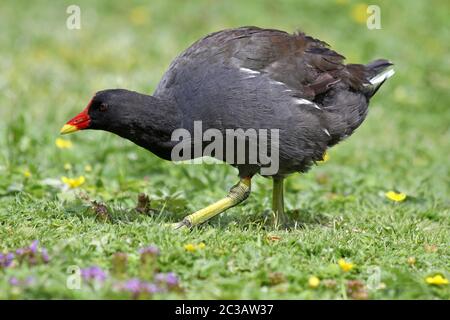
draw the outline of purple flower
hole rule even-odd
[[[91,276],[90,269],[88,268],[84,268],[86,269],[81,269],[81,275],[84,280],[90,280]]]
[[[158,293],[162,291],[161,288],[156,285],[152,283],[146,283],[142,284],[142,291],[144,291],[150,294]]]
[[[13,286],[19,286],[20,282],[19,281],[16,277],[11,277],[9,280],[9,284]]]
[[[143,254],[148,255],[155,255],[153,256],[159,255],[160,251],[159,248],[153,245],[150,245],[150,246],[140,249],[139,252],[142,256]]]
[[[139,279],[135,278],[131,279],[126,282],[125,281],[124,288],[125,290],[134,293],[139,293],[141,289],[141,282]]]
[[[166,274],[162,273],[157,273],[159,274],[156,274],[154,278],[157,283],[165,283],[166,281]]]
[[[100,281],[102,282],[106,280],[106,274],[100,267],[96,266],[92,266],[81,270],[81,274],[84,280],[86,281],[95,280]]]
[[[5,263],[5,259],[6,260],[4,255],[1,253],[0,254],[0,268],[6,267]]]
[[[179,279],[175,273],[171,272],[167,273],[159,273],[155,275],[155,282],[161,285],[165,285],[169,288],[174,288],[179,286]]]
[[[155,284],[143,281],[137,278],[132,278],[124,283],[121,288],[123,290],[132,293],[133,300],[134,299],[138,299],[141,295],[158,293],[163,291],[163,289]]]
[[[29,276],[25,279],[24,284],[28,286],[33,284],[34,282],[34,277],[30,276]]]
[[[30,251],[34,254],[37,253],[38,249],[39,240],[38,242],[38,240],[34,240],[30,246],[29,247]]]
[[[0,254],[0,267],[9,267],[13,262],[16,258],[17,263],[21,264],[25,262],[29,265],[35,265],[39,263],[49,263],[49,256],[47,250],[44,248],[39,248],[39,240],[35,240],[27,247],[15,249],[14,253],[10,252],[5,254]]]
[[[41,251],[41,253],[42,261],[47,264],[49,261],[50,260],[47,249],[45,248],[44,247]]]
[[[12,253],[7,253],[5,257],[5,266],[8,267],[11,265],[14,258],[14,254]]]
[[[25,280],[21,280],[14,276],[9,279],[9,284],[12,286],[29,286],[33,284],[34,280],[35,279],[31,276],[27,277]]]
[[[166,276],[166,284],[170,287],[175,287],[179,285],[179,280],[176,274],[172,272],[168,272]]]
[[[13,253],[8,253],[4,254],[0,253],[0,267],[9,267],[12,263],[15,257]]]

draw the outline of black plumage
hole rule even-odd
[[[91,121],[88,128],[110,131],[130,140],[165,159],[170,159],[171,151],[176,142],[171,140],[171,133],[178,128],[184,128],[192,133],[194,121],[201,120],[203,129],[215,128],[220,130],[231,129],[279,129],[279,172],[274,176],[283,177],[294,172],[306,172],[314,162],[321,160],[326,150],[352,134],[364,120],[367,114],[369,101],[390,74],[384,70],[392,64],[386,60],[377,60],[366,65],[356,64],[344,64],[344,57],[329,48],[328,44],[301,33],[289,34],[283,31],[253,27],[243,27],[213,33],[196,42],[173,61],[152,96],[120,89],[100,91],[94,96],[87,111]],[[242,178],[260,173],[260,165],[236,165]],[[107,113],[100,109],[102,105],[108,107]]]

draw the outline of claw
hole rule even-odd
[[[176,223],[171,223],[164,225],[166,226],[173,230],[181,231],[184,230],[190,230],[190,229],[186,222],[184,220]]]

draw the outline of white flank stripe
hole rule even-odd
[[[325,129],[322,129],[326,135],[327,134],[330,138],[331,136],[328,130],[324,128]]]
[[[313,104],[313,102],[309,101],[310,100],[299,98],[297,98],[293,100],[295,101],[295,102],[299,104]]]
[[[279,85],[285,85],[285,84],[279,81],[272,80],[271,83]]]
[[[298,104],[306,105],[310,105],[320,110],[322,109],[319,106],[312,102],[306,99],[299,98],[295,98],[297,99],[294,99],[294,102]]]
[[[395,74],[394,68],[383,72],[370,79],[370,83],[373,85],[379,84],[390,77]]]
[[[260,72],[258,71],[253,70],[246,68],[241,67],[240,70],[247,73],[252,74],[260,74]]]

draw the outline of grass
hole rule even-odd
[[[425,277],[440,274],[450,278],[449,191],[449,81],[450,70],[446,2],[378,1],[382,16],[382,30],[369,30],[352,17],[356,1],[269,1],[160,1],[127,3],[120,1],[76,1],[81,8],[81,30],[69,30],[65,27],[67,2],[36,1],[32,3],[12,1],[2,3],[0,13],[0,70],[0,253],[26,246],[36,239],[49,250],[51,262],[34,266],[22,264],[0,270],[0,298],[130,298],[128,294],[115,292],[111,287],[113,280],[98,288],[84,284],[80,290],[67,289],[68,267],[97,265],[109,271],[112,266],[111,257],[116,252],[126,252],[129,257],[128,279],[139,275],[139,249],[153,243],[161,249],[157,267],[163,272],[173,271],[179,275],[183,291],[159,294],[154,298],[223,299],[345,299],[350,298],[391,299],[450,299],[449,285],[433,286],[425,282]],[[106,88],[121,87],[143,92],[152,92],[169,63],[179,52],[204,34],[224,28],[243,25],[256,25],[293,31],[299,28],[329,43],[351,62],[367,62],[380,56],[396,62],[396,75],[387,82],[373,100],[368,118],[351,138],[330,151],[330,160],[304,175],[291,175],[286,184],[286,206],[299,227],[286,231],[271,228],[270,204],[271,182],[261,177],[254,179],[253,193],[243,206],[236,207],[189,233],[175,233],[163,226],[221,197],[236,181],[235,169],[222,165],[174,165],[159,159],[129,142],[104,132],[85,132],[67,136],[74,145],[69,149],[58,149],[54,143],[61,125],[85,106],[93,92]],[[84,175],[87,181],[79,188],[64,192],[56,186],[62,176],[76,177]],[[140,191],[150,196],[153,213],[146,215],[133,210]],[[92,208],[90,199],[105,203],[110,213],[109,220],[101,219]],[[389,189],[407,193],[407,201],[392,203],[384,195]],[[11,277],[24,278],[34,276],[33,284],[20,287],[9,284]],[[343,272],[336,263],[342,258],[356,265],[350,272]],[[185,251],[184,245],[205,242],[205,248],[192,252]],[[315,289],[307,284],[312,275],[322,280]],[[360,288],[359,295],[348,291],[349,279]]]

